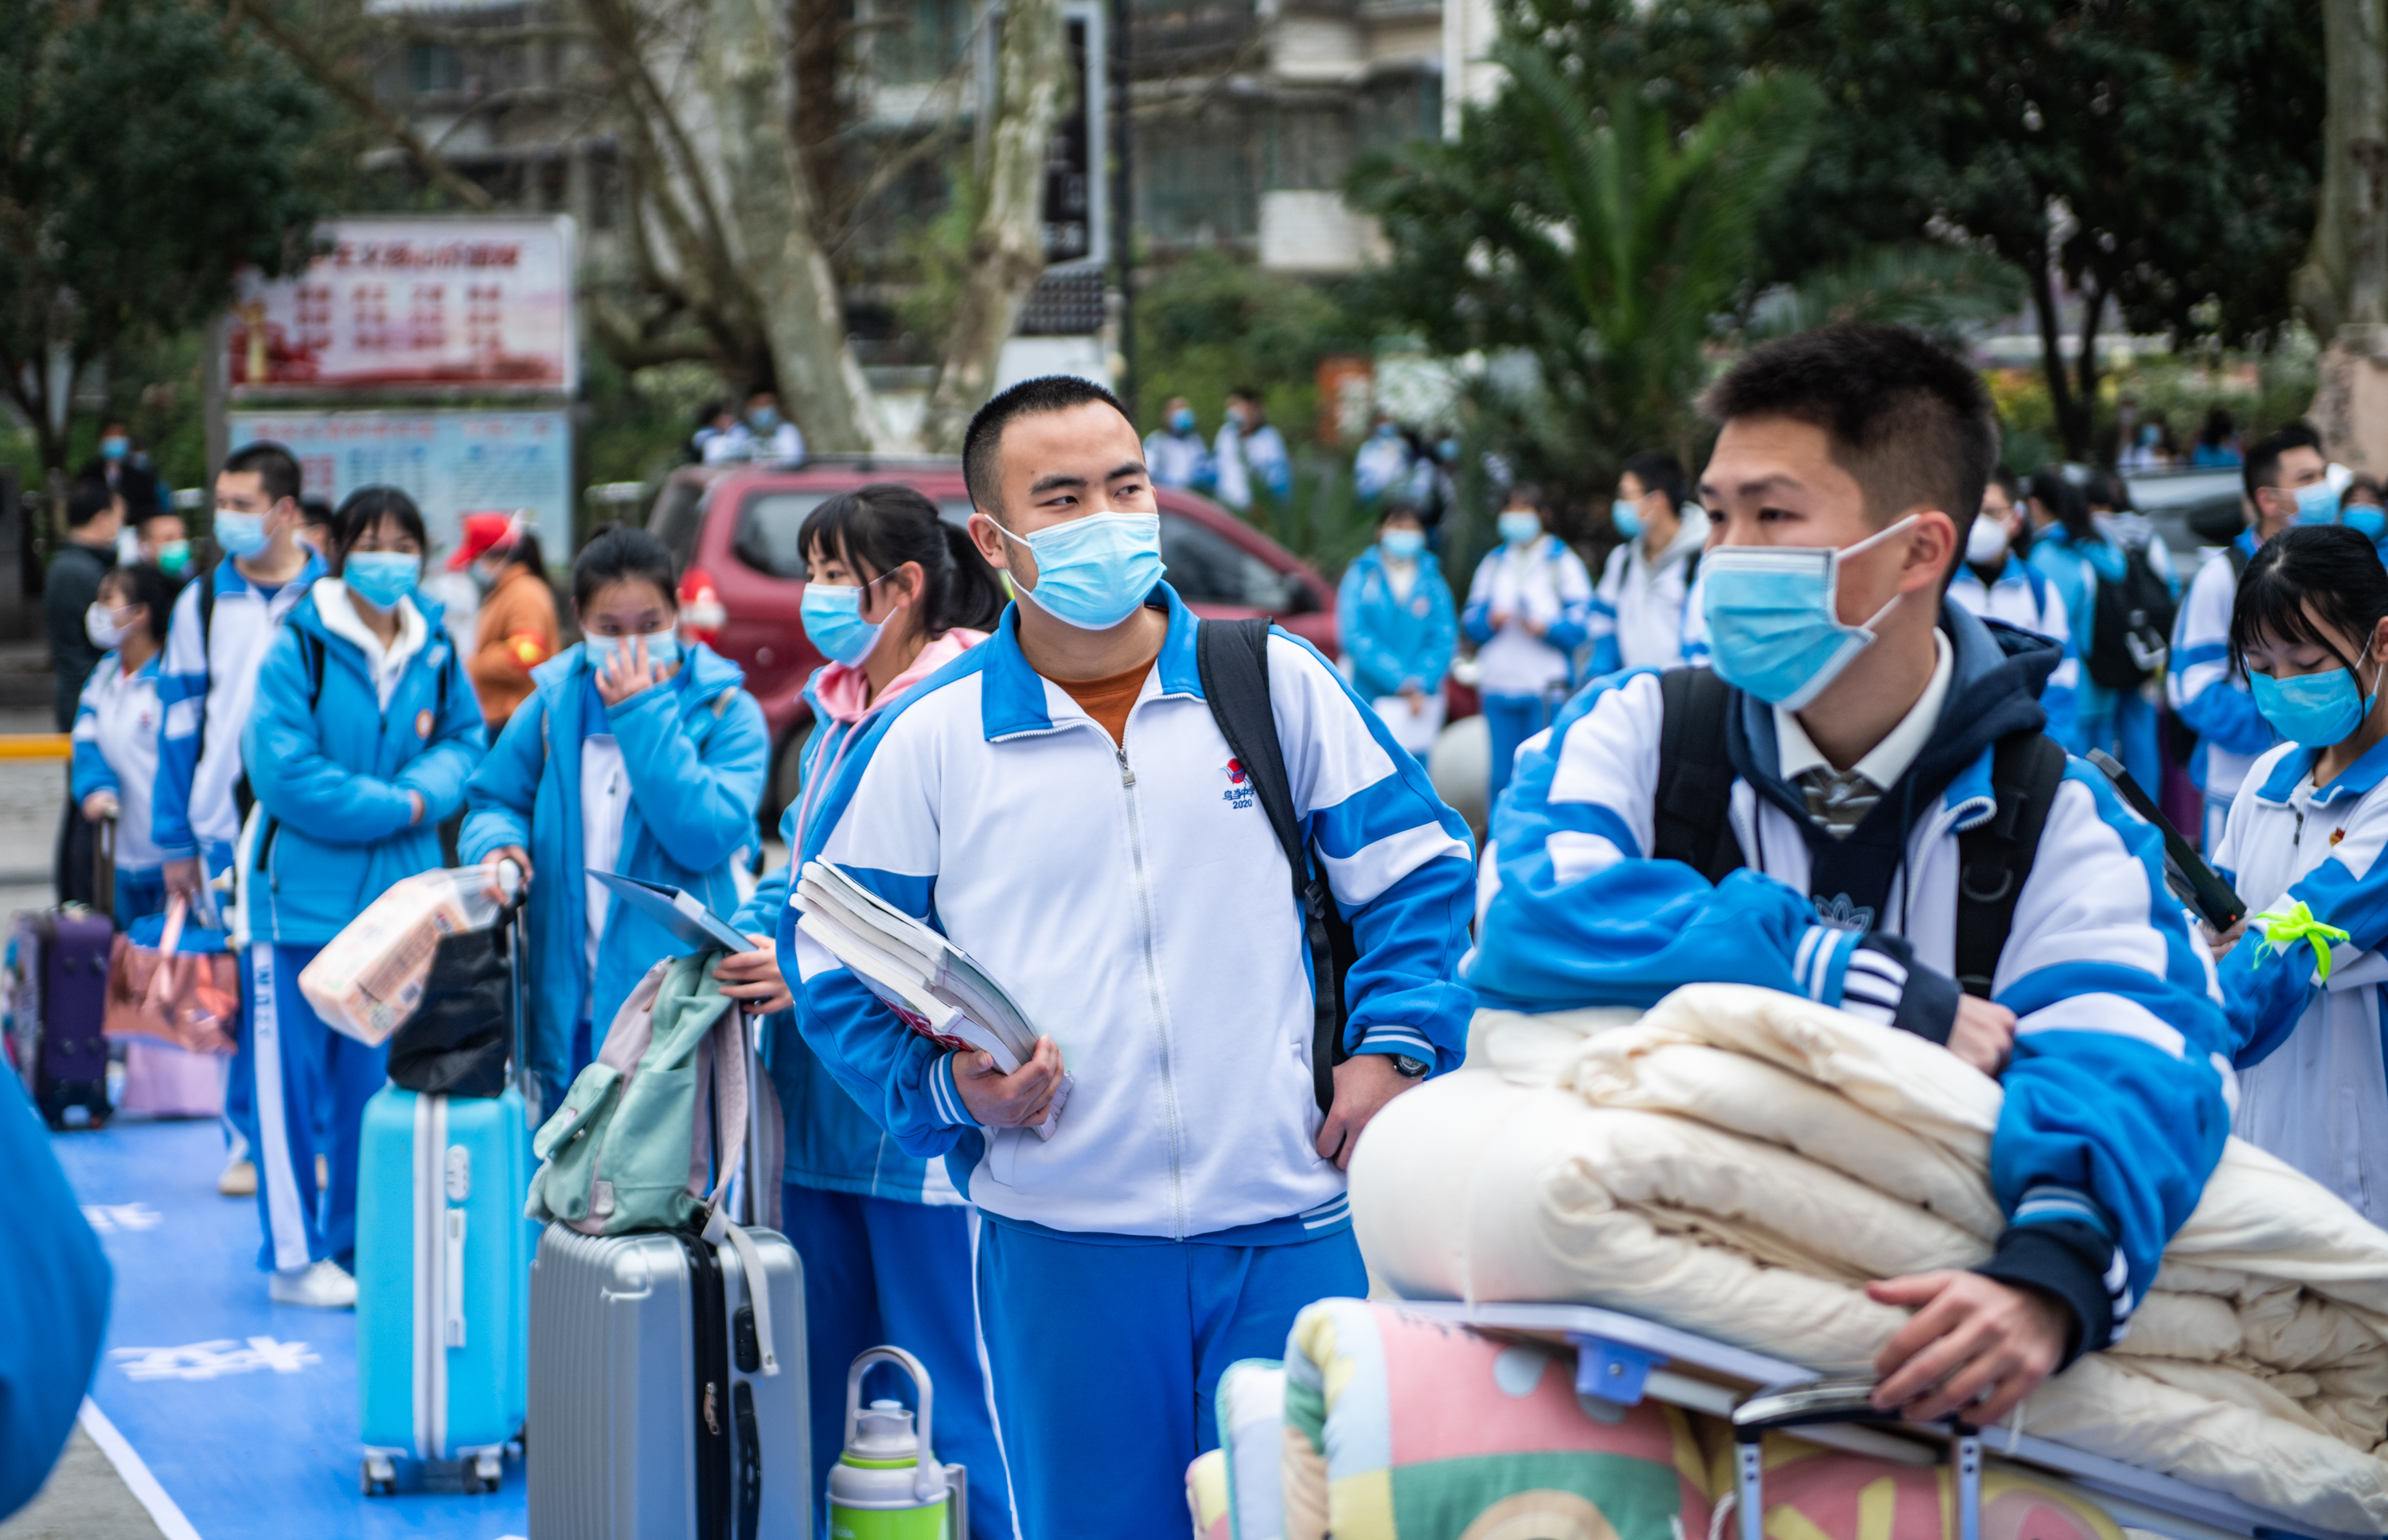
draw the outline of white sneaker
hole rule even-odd
[[[273,1274],[268,1289],[273,1303],[322,1309],[352,1309],[357,1302],[357,1285],[354,1278],[327,1257],[304,1268],[277,1270]]]
[[[235,1156],[228,1161],[218,1180],[217,1186],[219,1193],[229,1197],[251,1197],[257,1192],[257,1173],[253,1162],[244,1156]]]

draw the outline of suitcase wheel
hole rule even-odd
[[[494,1493],[500,1490],[502,1483],[502,1465],[499,1454],[494,1451],[483,1451],[476,1458],[472,1469],[464,1478],[464,1490],[469,1493],[477,1491]]]
[[[361,1490],[363,1496],[395,1496],[397,1491],[396,1472],[393,1463],[387,1456],[375,1454],[365,1457],[361,1465]]]

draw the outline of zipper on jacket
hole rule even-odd
[[[1141,838],[1140,810],[1135,790],[1137,779],[1122,743],[1114,745],[1126,807],[1132,866],[1142,927],[1142,946],[1146,978],[1157,1039],[1168,1128],[1174,1239],[1184,1240],[1186,1220],[1182,1172],[1182,1145],[1178,1103],[1175,1092],[1172,1050],[1158,966],[1156,931],[1151,890]]]

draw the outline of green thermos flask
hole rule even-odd
[[[967,1483],[964,1466],[938,1464],[932,1443],[933,1386],[925,1368],[908,1351],[884,1344],[860,1354],[849,1370],[844,1451],[828,1476],[829,1533],[832,1540],[968,1540]],[[868,1370],[882,1361],[900,1366],[917,1386],[920,1411],[916,1435],[912,1413],[894,1399],[861,1405],[861,1387]]]

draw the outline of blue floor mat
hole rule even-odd
[[[223,1198],[214,1187],[225,1153],[214,1122],[119,1122],[100,1131],[57,1135],[52,1145],[107,1250],[116,1275],[106,1351],[90,1394],[202,1540],[298,1536],[318,1540],[428,1534],[458,1540],[497,1540],[527,1533],[522,1464],[508,1460],[500,1492],[475,1496],[417,1492],[368,1499],[359,1492],[359,1418],[353,1314],[273,1306],[257,1263],[260,1231],[255,1200]]]

